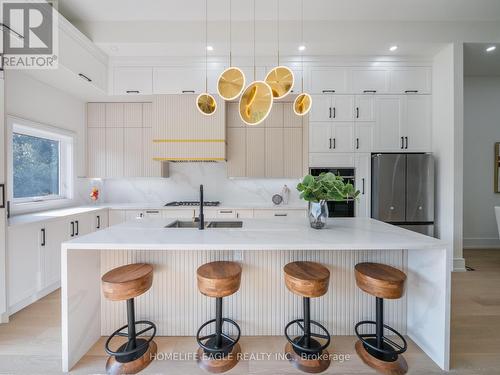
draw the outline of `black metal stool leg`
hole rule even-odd
[[[222,346],[222,299],[223,298],[220,297],[216,298],[216,331],[215,344],[215,348],[218,349]]]
[[[384,328],[383,324],[384,318],[384,314],[383,299],[378,297],[376,297],[376,344],[378,349],[383,349],[383,338]]]
[[[128,333],[128,341],[127,350],[132,350],[136,348],[136,337],[135,316],[135,312],[134,299],[132,298],[127,300],[127,311]]]
[[[308,349],[310,348],[311,331],[310,314],[310,298],[306,297],[303,297],[303,305],[304,327],[304,333],[303,346]]]

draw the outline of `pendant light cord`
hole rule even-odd
[[[304,46],[304,4],[303,0],[301,0],[301,45]],[[302,50],[301,52],[301,67],[302,73],[301,82],[302,92],[304,92],[304,60],[303,58],[304,54]]]
[[[253,58],[253,76],[254,82],[256,79],[256,0],[253,0],[253,51],[254,49]]]
[[[277,0],[277,48],[277,56],[278,64],[276,65],[280,66],[280,0]]]
[[[232,67],[232,2],[233,1],[229,0],[229,45],[230,49],[229,54],[229,66]]]
[[[209,0],[205,0],[205,93],[209,92],[208,91],[208,8],[207,1]]]

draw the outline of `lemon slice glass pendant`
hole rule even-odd
[[[236,67],[229,67],[221,73],[218,80],[217,89],[219,95],[225,100],[233,100],[237,98],[241,94],[245,87],[245,76],[242,70]]]
[[[244,91],[239,102],[239,112],[241,120],[248,125],[258,125],[267,118],[272,108],[273,100],[273,96],[271,88],[265,81],[253,81]]]
[[[312,99],[310,95],[306,93],[301,93],[295,98],[293,106],[294,113],[299,116],[303,116],[305,115],[310,111],[312,103]]]
[[[279,99],[283,98],[290,93],[293,87],[294,83],[294,75],[291,69],[285,66],[279,66],[272,69],[267,75],[264,81],[271,87],[274,99]]]
[[[198,110],[204,115],[208,115],[207,116],[211,115],[215,113],[217,108],[217,104],[215,98],[211,95],[208,93],[202,93],[197,97],[196,101]]]

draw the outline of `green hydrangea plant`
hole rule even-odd
[[[306,175],[297,186],[297,189],[300,193],[300,198],[306,201],[316,203],[323,201],[343,201],[350,198],[356,198],[360,194],[359,190],[355,190],[354,186],[349,182],[345,182],[343,178],[332,173],[328,172],[329,173],[322,173],[318,176]]]

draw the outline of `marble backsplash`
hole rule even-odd
[[[224,205],[237,204],[261,205],[272,204],[272,194],[281,193],[284,184],[290,188],[289,204],[301,204],[298,193],[295,188],[299,179],[267,179],[227,178],[225,163],[170,163],[170,178],[127,178],[99,180],[80,178],[77,182],[77,198],[84,204],[90,203],[89,194],[93,185],[98,186],[101,192],[100,203],[164,203],[179,200],[198,200],[200,184],[204,184],[205,200],[220,200]]]

